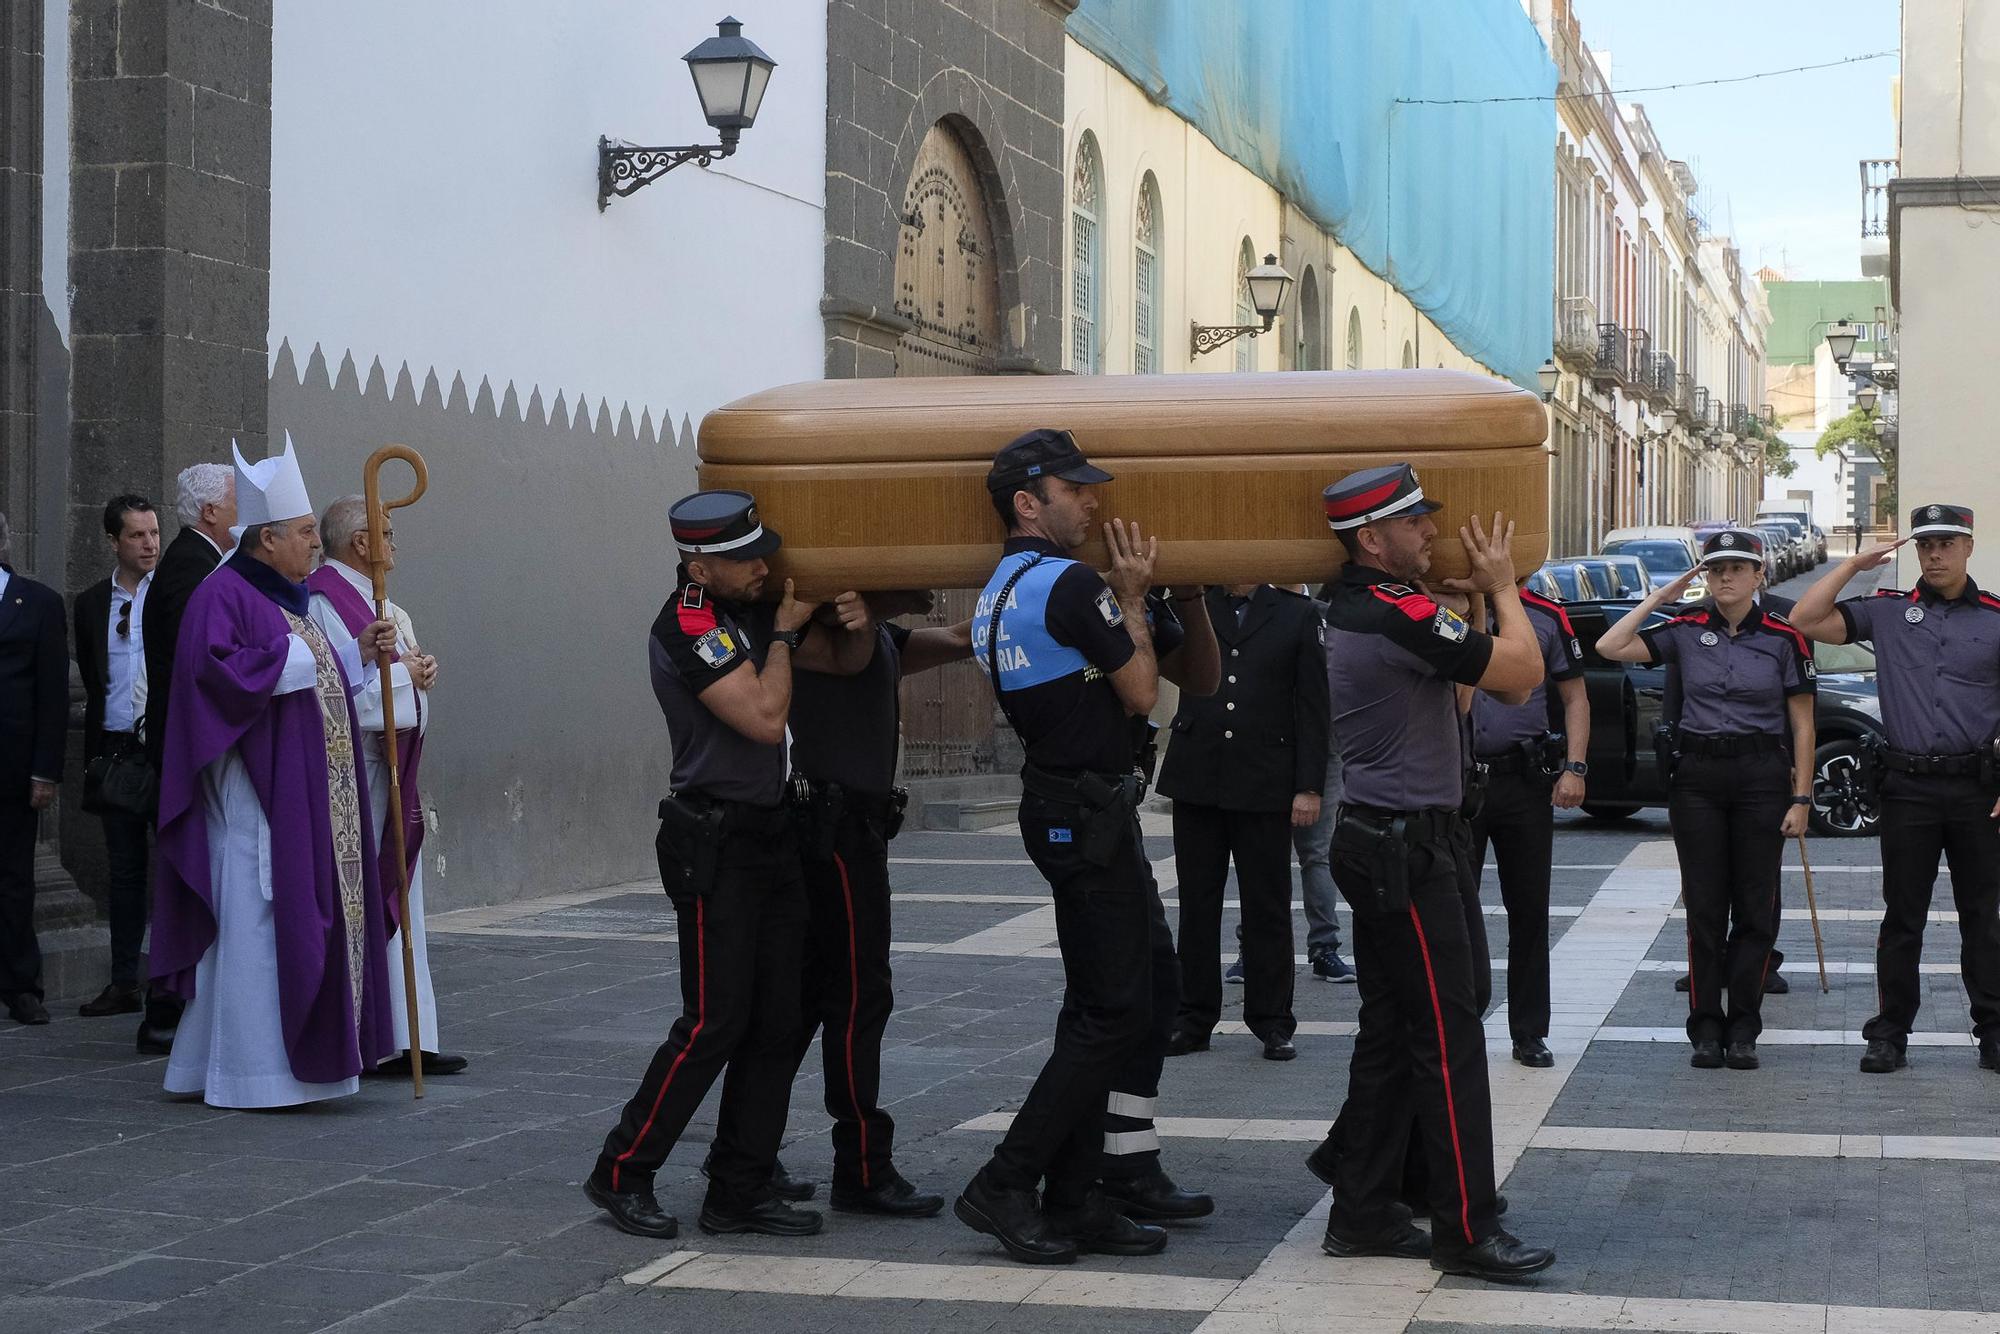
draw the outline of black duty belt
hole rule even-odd
[[[1682,754],[1712,758],[1730,758],[1744,755],[1782,751],[1785,747],[1784,738],[1768,733],[1724,734],[1706,734],[1681,731],[1678,738],[1678,747]]]
[[[764,837],[789,833],[793,827],[791,809],[784,804],[765,806],[714,797],[696,789],[672,794],[687,806],[703,811],[717,810],[721,812],[721,831],[724,836]]]
[[[1539,758],[1530,756],[1523,748],[1516,747],[1496,755],[1481,755],[1477,757],[1479,763],[1485,765],[1491,774],[1504,775],[1529,773],[1542,774],[1543,770]]]
[[[1449,839],[1456,830],[1465,823],[1460,811],[1442,808],[1423,808],[1405,811],[1362,803],[1341,802],[1337,809],[1337,820],[1355,812],[1372,820],[1387,822],[1403,819],[1410,842],[1424,842]]]
[[[1881,753],[1881,762],[1887,770],[1919,775],[1958,777],[1975,776],[1981,772],[1982,756],[1978,753],[1937,755],[1908,753],[1885,748]]]
[[[811,807],[835,800],[844,812],[866,820],[881,822],[900,812],[908,798],[906,793],[900,799],[896,790],[885,792],[862,792],[838,785],[822,783],[795,773],[788,789],[789,798],[795,806]]]
[[[1083,771],[1055,772],[1029,764],[1020,771],[1025,791],[1046,800],[1098,810],[1121,797],[1136,807],[1139,784],[1138,774],[1129,773],[1120,775]]]

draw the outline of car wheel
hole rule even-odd
[[[1636,804],[1586,802],[1580,807],[1586,815],[1595,819],[1608,820],[1620,820],[1630,818],[1642,808]]]
[[[1833,837],[1865,837],[1875,833],[1880,819],[1880,795],[1867,790],[1861,779],[1860,742],[1850,739],[1840,739],[1820,745],[1816,750],[1812,792],[1813,798],[1810,821],[1814,834]]]

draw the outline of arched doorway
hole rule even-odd
[[[991,374],[1000,351],[998,267],[991,218],[979,172],[963,140],[947,123],[933,124],[920,147],[903,200],[895,276],[895,310],[913,324],[898,340],[895,363],[897,376]]]
[[[1325,335],[1320,293],[1316,269],[1308,264],[1300,280],[1298,304],[1299,338],[1295,365],[1298,370],[1326,370]]]

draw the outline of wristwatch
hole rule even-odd
[[[1587,762],[1571,760],[1564,763],[1562,767],[1563,772],[1575,774],[1580,777],[1588,776],[1589,766]]]
[[[1810,806],[1812,802],[1812,798],[1810,794],[1796,794],[1792,796],[1790,804],[1795,805],[1805,805]]]
[[[791,630],[773,630],[772,641],[776,643],[781,643],[794,652],[798,649],[806,634],[805,627]]]

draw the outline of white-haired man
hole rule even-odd
[[[155,773],[161,773],[176,644],[188,601],[201,582],[215,570],[237,541],[231,530],[236,521],[235,472],[228,464],[197,463],[178,474],[176,509],[182,528],[160,557],[147,594],[142,632],[147,691],[143,726],[145,750]],[[150,988],[137,1038],[137,1051],[151,1056],[168,1054],[182,1009],[178,997]]]
[[[421,1051],[424,1075],[456,1075],[468,1064],[463,1056],[443,1054],[439,1045],[435,994],[428,966],[420,850],[425,826],[417,785],[423,739],[430,719],[428,696],[437,676],[436,658],[419,650],[412,623],[403,608],[389,602],[386,617],[397,626],[397,659],[390,668],[397,733],[401,810],[410,883],[408,923],[418,1002],[419,1041],[411,1041],[400,940],[390,939],[387,962],[397,1056],[376,1066],[376,1074],[408,1074],[414,1054]],[[308,579],[310,614],[336,651],[355,640],[374,619],[370,563],[375,557],[362,496],[345,496],[331,503],[320,517],[321,563]],[[393,896],[399,889],[393,834],[381,677],[375,676],[352,696],[365,766],[383,893]],[[384,526],[382,554],[386,570],[395,568],[394,531]]]

